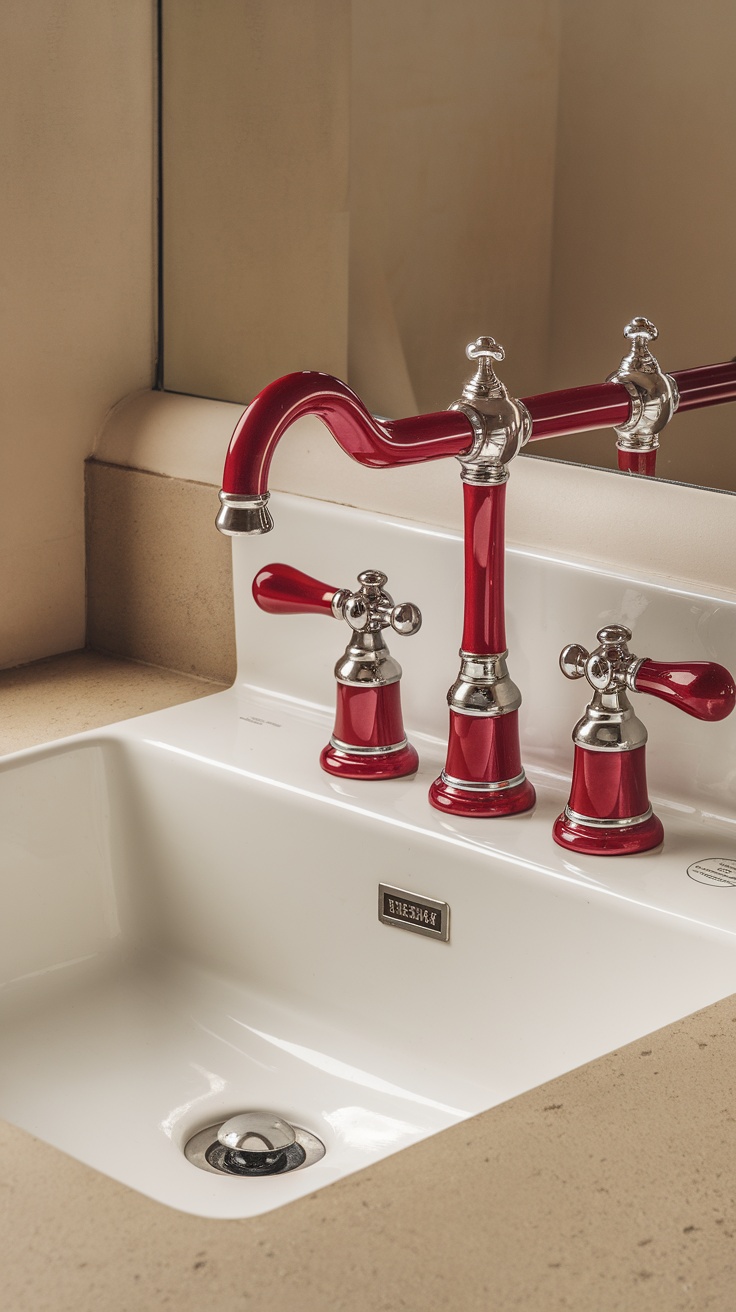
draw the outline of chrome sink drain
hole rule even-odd
[[[262,1111],[249,1111],[206,1127],[193,1136],[185,1146],[185,1157],[200,1169],[214,1173],[248,1177],[262,1177],[286,1173],[313,1164],[326,1154],[324,1144],[310,1132],[291,1124],[273,1113]]]

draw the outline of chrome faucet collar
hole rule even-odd
[[[464,413],[473,427],[474,439],[469,450],[457,456],[462,466],[461,479],[476,486],[503,483],[508,479],[508,465],[531,435],[532,423],[531,416],[523,403],[510,397],[504,384],[497,378],[493,362],[504,360],[504,348],[491,337],[482,336],[466,347],[466,356],[477,363],[476,371],[464,384],[461,398],[449,408]]]
[[[507,652],[483,655],[468,653],[460,650],[461,666],[458,677],[446,696],[450,709],[461,715],[482,716],[498,716],[508,714],[519,709],[521,702],[520,691],[509,675],[506,662]]]
[[[658,436],[673,416],[679,404],[679,392],[674,377],[663,372],[656,358],[649,349],[649,342],[657,339],[658,331],[654,324],[646,318],[640,316],[633,319],[624,330],[624,336],[631,341],[631,349],[623,358],[617,371],[609,376],[607,381],[623,384],[631,399],[631,413],[626,423],[615,428],[618,438],[617,446],[620,450],[641,452],[655,450],[659,444]]]

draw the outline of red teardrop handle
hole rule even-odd
[[[318,580],[286,564],[274,563],[263,567],[254,578],[252,589],[253,597],[260,609],[273,614],[323,613],[333,616],[332,601],[339,589]]]
[[[633,684],[637,691],[649,693],[677,707],[695,718],[705,721],[718,721],[728,717],[736,703],[736,690],[733,677],[725,667],[711,662],[668,663],[644,660],[633,678]]]

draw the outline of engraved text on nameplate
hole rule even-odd
[[[378,916],[383,923],[407,929],[445,942],[449,940],[449,904],[442,902],[383,884],[379,884]]]

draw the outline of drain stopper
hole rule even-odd
[[[311,1133],[289,1123],[274,1113],[265,1111],[249,1111],[234,1116],[222,1123],[209,1126],[197,1133],[185,1146],[185,1157],[202,1169],[221,1174],[256,1177],[285,1173],[313,1163],[324,1155],[324,1145]]]
[[[212,1145],[212,1157],[208,1151],[208,1159],[220,1169],[227,1169],[232,1173],[257,1173],[272,1174],[283,1170],[287,1164],[286,1150],[296,1144],[296,1136],[294,1128],[282,1118],[267,1112],[254,1111],[232,1117],[221,1126],[217,1133],[217,1145]],[[224,1156],[217,1148],[225,1149]]]

